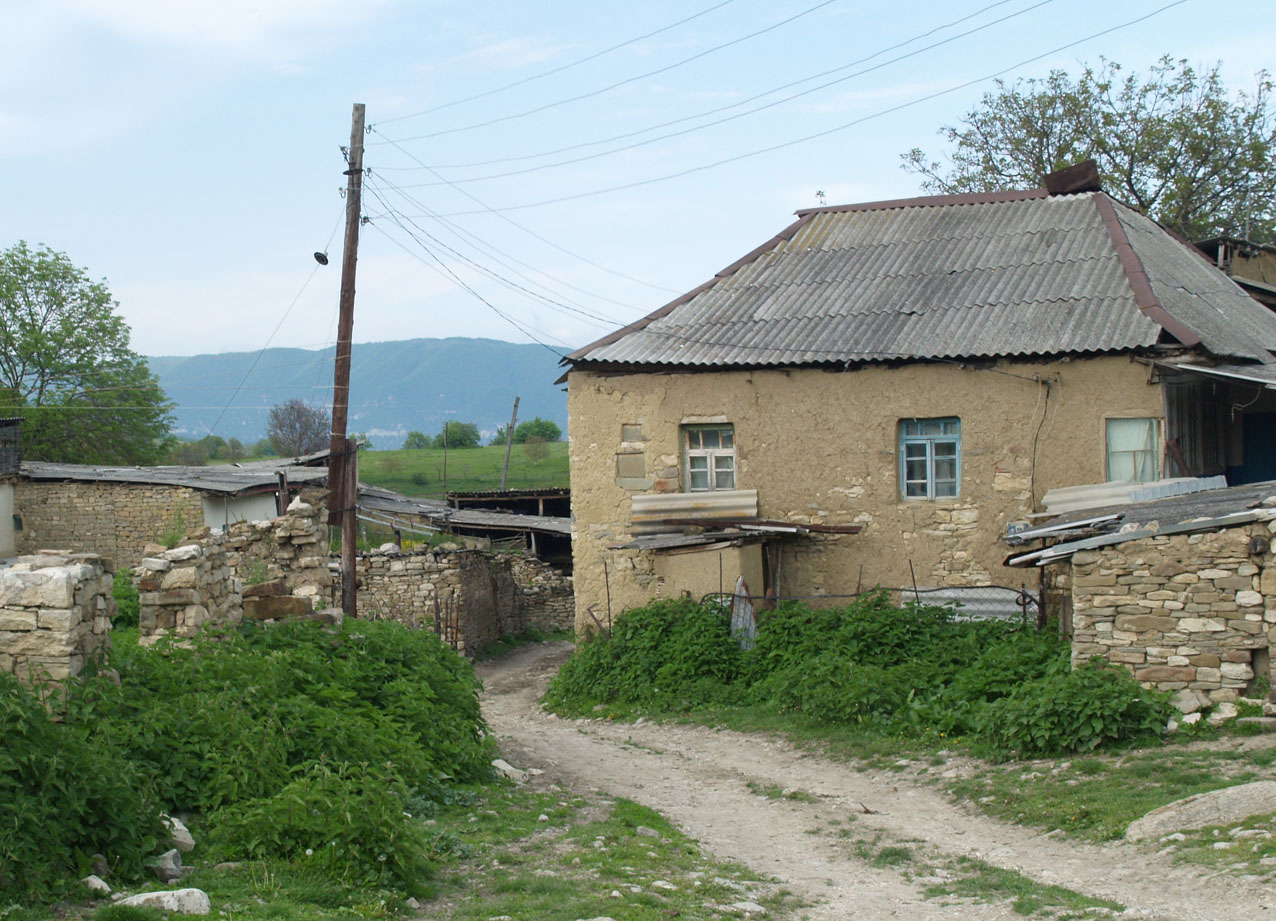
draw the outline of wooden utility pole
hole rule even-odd
[[[516,424],[519,401],[520,397],[516,396],[514,402],[512,416],[507,431],[504,462],[500,485],[501,492],[506,489],[506,482],[510,459],[512,440]]]
[[[342,526],[342,610],[346,616],[357,616],[355,555],[357,518],[357,446],[346,437],[348,409],[356,267],[361,210],[362,165],[364,144],[365,104],[354,104],[350,144],[347,154],[346,224],[344,242],[339,308],[339,319],[334,368],[333,410],[329,462],[329,524]]]

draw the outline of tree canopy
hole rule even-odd
[[[273,453],[285,457],[294,457],[317,452],[329,445],[331,428],[329,415],[300,399],[294,398],[271,408],[268,419],[267,433]]]
[[[1103,59],[1097,68],[1086,66],[1075,80],[1064,70],[1054,70],[1045,78],[1001,82],[954,126],[944,126],[939,133],[950,145],[944,164],[916,148],[903,156],[905,169],[924,176],[923,189],[940,194],[1040,187],[1047,174],[1089,158],[1097,162],[1104,190],[1192,241],[1226,235],[1267,243],[1276,241],[1276,117],[1268,108],[1273,84],[1266,71],[1258,74],[1254,91],[1229,95],[1216,65],[1200,73],[1183,61],[1165,56],[1145,76],[1123,75],[1119,64]]]
[[[514,431],[513,444],[523,444],[533,437],[546,442],[555,442],[561,440],[562,436],[561,428],[554,422],[538,416],[530,420],[518,424]]]
[[[479,429],[474,423],[455,421],[448,421],[435,437],[433,443],[433,447],[454,449],[479,447],[481,439]]]
[[[57,462],[143,465],[158,462],[166,451],[171,405],[142,358],[130,349],[130,330],[119,315],[104,281],[96,282],[61,253],[41,245],[33,249],[21,241],[0,255],[0,413],[22,417],[22,449],[24,457]]]
[[[416,430],[409,431],[402,445],[403,449],[412,450],[419,450],[431,447],[431,439],[423,433]]]

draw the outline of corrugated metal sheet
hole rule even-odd
[[[958,204],[920,203],[873,210],[822,210],[805,215],[797,225],[704,289],[654,314],[637,330],[573,353],[572,362],[704,366],[756,366],[1099,352],[1147,347],[1157,343],[1163,328],[1142,309],[1118,252],[1113,229],[1105,224],[1093,192],[1070,196]],[[1118,205],[1119,224],[1144,265],[1160,305],[1218,355],[1271,361],[1265,349],[1276,349],[1276,319],[1191,249],[1142,216]]]
[[[715,519],[739,519],[756,517],[758,508],[758,490],[730,490],[723,491],[653,494],[635,494],[632,498],[632,534],[646,534],[664,531],[679,531],[681,527],[663,524],[665,519],[690,519],[703,520],[710,527]]]

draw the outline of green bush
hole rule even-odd
[[[988,706],[982,717],[981,738],[992,753],[1002,757],[1091,751],[1107,743],[1125,741],[1155,735],[1163,729],[1170,713],[1167,694],[1144,689],[1127,671],[1096,658],[1074,671],[1062,657],[1052,662],[1042,677],[1023,685]]]
[[[546,705],[567,715],[587,712],[598,705],[681,710],[746,702],[777,712],[791,712],[818,725],[853,726],[874,733],[970,737],[994,753],[1084,750],[1159,729],[1165,718],[1164,705],[1120,670],[1089,668],[1071,672],[1069,646],[1052,631],[1037,631],[998,621],[959,621],[951,609],[910,605],[894,607],[884,592],[872,592],[841,608],[815,609],[792,602],[760,615],[755,649],[742,653],[730,636],[722,608],[685,601],[661,601],[623,614],[609,637],[598,635],[582,643],[549,686]]]
[[[126,881],[138,877],[161,839],[160,810],[196,812],[204,843],[229,857],[313,858],[352,884],[392,884],[411,890],[425,871],[426,837],[418,814],[452,797],[457,784],[486,780],[495,752],[480,715],[476,680],[468,663],[430,634],[389,622],[356,622],[335,634],[312,624],[279,625],[266,631],[255,625],[196,640],[190,649],[166,643],[142,648],[121,639],[107,663],[120,674],[120,685],[96,674],[96,662],[54,702],[64,721],[52,722],[41,700],[4,674],[0,681],[0,894],[32,902],[57,898],[87,872],[88,857],[98,851],[111,860],[113,877]]]
[[[117,613],[111,622],[112,628],[123,627],[137,627],[139,623],[139,615],[140,609],[138,588],[133,583],[131,570],[121,568],[115,572],[113,586],[113,596],[117,606]]]
[[[43,701],[9,674],[0,672],[0,837],[0,903],[11,899],[21,902],[52,900],[69,894],[88,871],[89,856],[100,852],[111,865],[113,874],[126,879],[137,875],[162,834],[158,807],[141,772],[122,751],[93,737],[90,726],[53,722]]]
[[[549,686],[548,700],[554,705],[580,713],[600,703],[619,703],[643,707],[670,707],[715,695],[737,679],[744,659],[729,631],[729,626],[720,609],[686,600],[661,600],[622,615],[613,626],[611,636],[596,635],[579,643],[575,654],[566,662]]]
[[[274,796],[228,807],[212,816],[212,845],[252,858],[283,858],[316,865],[327,873],[357,885],[398,885],[410,889],[429,873],[427,827],[403,809],[409,798],[408,789],[393,769],[319,761],[306,766]]]

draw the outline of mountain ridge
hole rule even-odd
[[[514,397],[520,397],[519,420],[542,416],[567,429],[566,395],[554,381],[562,374],[554,352],[538,344],[521,344],[482,338],[451,337],[354,343],[351,360],[351,392],[348,431],[366,433],[376,449],[398,448],[409,430],[437,433],[446,421],[473,422],[486,436],[508,423]],[[252,352],[230,352],[188,356],[149,356],[144,359],[175,406],[173,433],[184,439],[198,439],[210,433],[248,443],[264,437],[270,407],[296,397],[329,410],[331,404],[334,348],[313,350],[281,347]]]

